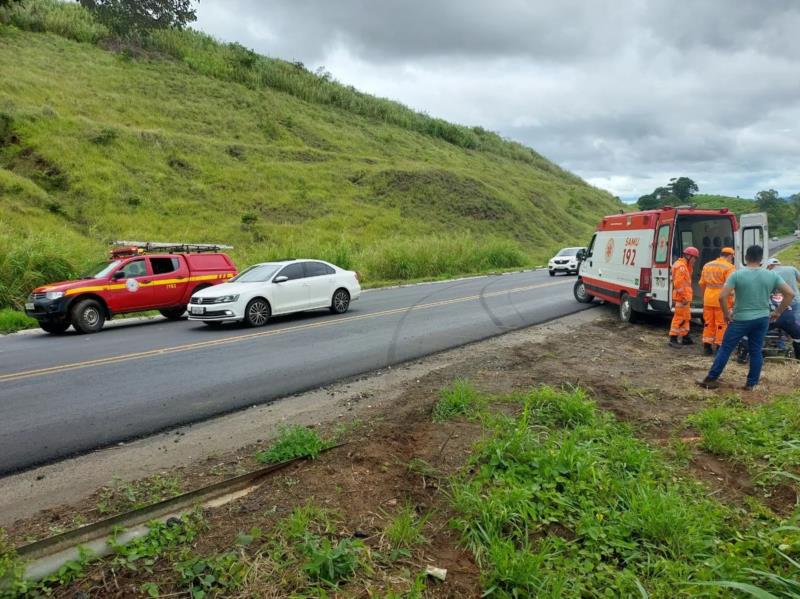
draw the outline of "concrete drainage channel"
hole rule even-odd
[[[177,518],[198,507],[215,508],[245,496],[261,486],[271,474],[306,458],[297,458],[285,462],[271,465],[249,473],[232,478],[138,509],[121,514],[17,548],[16,553],[26,564],[25,579],[40,580],[56,572],[64,565],[79,558],[82,552],[89,551],[92,556],[99,558],[111,554],[110,538],[121,528],[125,529],[123,533],[115,535],[115,544],[126,544],[147,534],[149,530],[148,523],[155,521],[167,522],[172,518]],[[325,449],[328,451],[344,444],[340,444]],[[3,585],[0,580],[0,592]]]

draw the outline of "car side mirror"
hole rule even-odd
[[[116,271],[112,276],[113,281],[114,280],[118,280],[126,278],[125,273],[126,272],[119,270],[121,271]]]
[[[276,277],[273,279],[273,283],[282,283],[289,280],[287,276],[281,275]]]

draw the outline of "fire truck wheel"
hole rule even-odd
[[[40,321],[39,324],[40,328],[48,333],[55,334],[61,334],[65,332],[70,325],[70,321]]]
[[[102,329],[105,320],[105,316],[103,308],[97,300],[89,299],[85,299],[77,303],[73,308],[71,322],[76,331],[80,333],[93,333]]]
[[[178,320],[185,314],[186,310],[186,306],[182,306],[177,308],[160,310],[159,311],[164,317],[170,320]]]
[[[632,300],[627,293],[623,293],[620,299],[619,312],[619,317],[622,322],[627,323],[636,323],[638,320],[638,314],[633,308]]]
[[[244,320],[245,324],[250,327],[259,327],[265,325],[268,321],[271,315],[271,309],[269,304],[264,298],[253,298],[247,305]]]
[[[351,298],[349,293],[345,288],[340,288],[335,291],[333,295],[330,310],[333,314],[344,314],[349,308]]]
[[[589,293],[588,292],[582,279],[578,279],[575,284],[573,290],[575,299],[580,303],[590,303],[594,300],[594,296]]]

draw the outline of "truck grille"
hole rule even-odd
[[[46,292],[36,292],[38,293],[33,293],[30,295],[30,299],[33,300],[41,300],[46,299]]]

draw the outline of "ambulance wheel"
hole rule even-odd
[[[580,303],[590,303],[594,300],[594,296],[589,293],[588,292],[582,279],[578,279],[575,284],[573,290],[575,299]]]
[[[41,329],[48,333],[55,334],[61,334],[65,332],[70,325],[70,321],[62,321],[40,321],[39,325]]]
[[[90,299],[85,299],[77,303],[72,310],[71,315],[71,321],[73,326],[78,333],[93,333],[102,329],[105,319],[105,315],[103,307],[96,300]]]
[[[186,310],[186,306],[182,306],[176,308],[159,310],[162,316],[170,320],[178,320],[185,314]]]
[[[635,323],[639,320],[637,312],[633,308],[633,304],[631,298],[627,293],[623,293],[620,299],[619,314],[620,321],[627,323]]]

